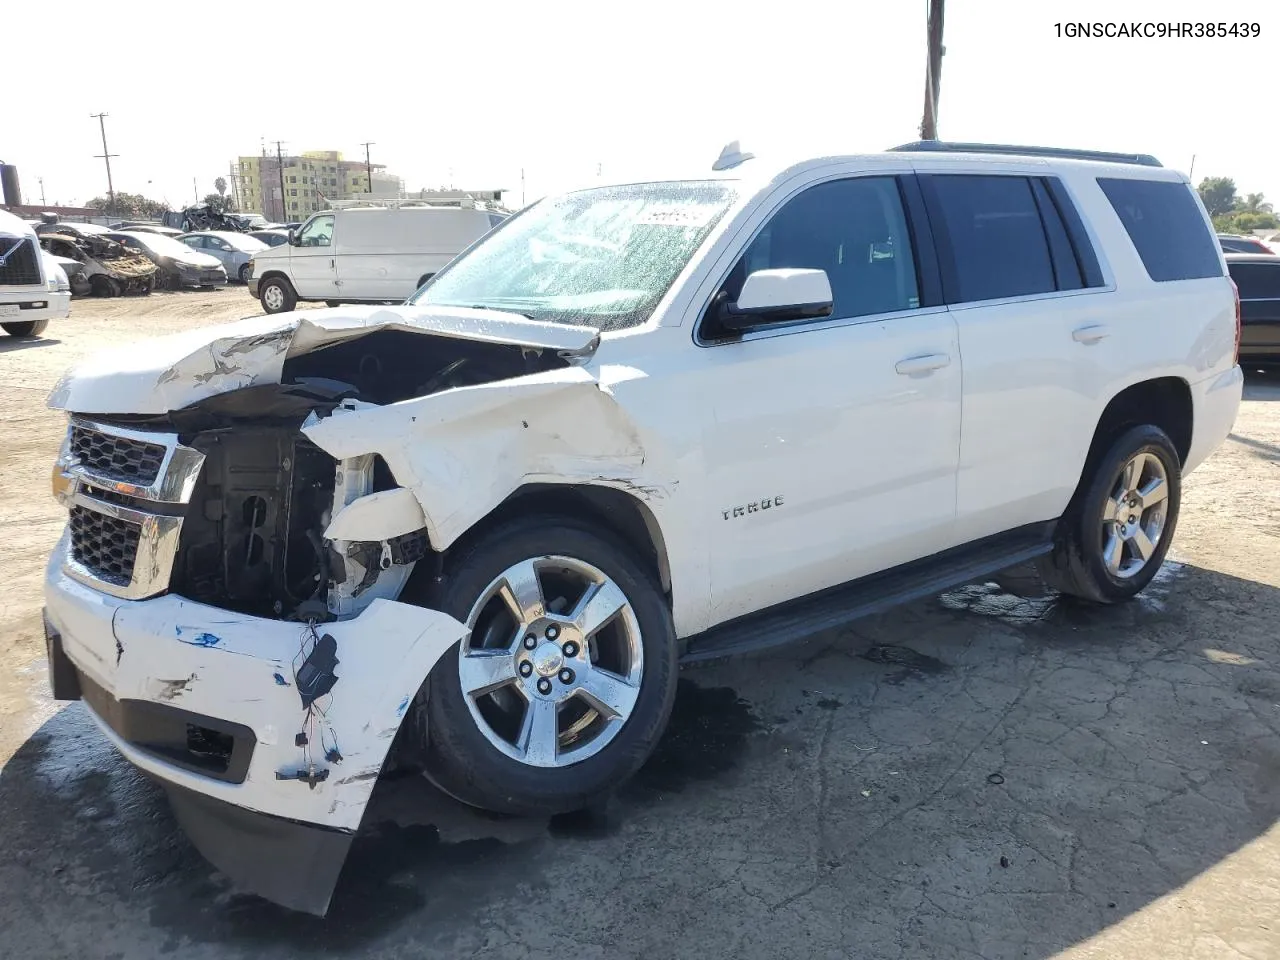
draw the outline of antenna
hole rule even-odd
[[[712,166],[712,171],[720,171],[730,169],[754,158],[755,154],[742,152],[739,141],[735,140],[727,144],[723,149],[719,157]]]

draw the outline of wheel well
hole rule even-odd
[[[519,488],[472,527],[465,536],[469,539],[483,535],[492,528],[515,517],[534,513],[553,514],[577,519],[587,518],[600,524],[635,549],[637,558],[657,574],[663,592],[670,598],[671,576],[664,540],[659,525],[650,510],[638,499],[620,490],[610,487],[586,485],[528,484]]]
[[[282,272],[277,270],[265,272],[259,279],[259,285],[263,284],[272,279],[278,279],[284,281],[292,290],[292,284],[287,275]]]
[[[1187,382],[1175,377],[1166,377],[1141,382],[1125,388],[1108,403],[1099,420],[1088,455],[1089,467],[1102,456],[1119,435],[1133,426],[1149,424],[1159,427],[1170,437],[1181,462],[1185,463],[1190,450],[1194,413],[1192,398]],[[1091,473],[1086,469],[1086,477]]]

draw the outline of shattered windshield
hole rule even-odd
[[[449,266],[410,301],[422,305],[476,307],[515,312],[535,319],[618,330],[643,323],[736,197],[731,187],[720,181],[645,184],[591,189],[545,200],[512,219],[464,257]]]

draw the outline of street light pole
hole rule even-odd
[[[94,114],[89,117],[99,119],[104,153],[100,155],[105,163],[108,183],[110,210],[108,215],[115,216],[117,212],[109,158],[119,155],[109,153],[105,131],[104,118],[109,114],[105,113]]]

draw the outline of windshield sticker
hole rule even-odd
[[[708,225],[718,212],[718,208],[710,205],[703,206],[654,207],[644,211],[637,216],[635,223],[649,225],[660,225],[684,227],[702,227]]]

